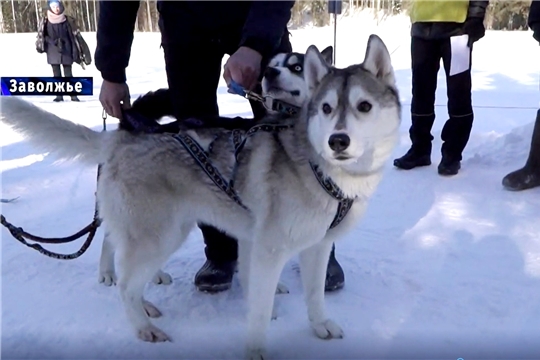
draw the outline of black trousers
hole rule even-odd
[[[62,77],[61,65],[59,64],[55,64],[51,65],[53,72],[53,76],[56,77]],[[73,77],[72,70],[72,65],[62,65],[64,72],[64,77]]]
[[[192,117],[219,116],[219,111],[217,101],[217,89],[221,74],[222,60],[225,54],[231,54],[235,52],[240,39],[225,37],[221,35],[217,37],[207,37],[195,39],[186,39],[176,43],[163,43],[168,84],[172,94],[175,106],[175,116],[178,120]],[[233,261],[237,260],[237,240],[227,235],[214,227],[203,224],[199,224],[206,245],[205,252],[207,259],[217,262]],[[266,109],[259,102],[249,101],[255,118],[259,118],[265,115]],[[283,36],[281,44],[276,53],[292,51],[288,33]],[[262,59],[261,70],[261,78],[265,67],[271,58]]]
[[[444,125],[441,135],[443,141],[442,150],[443,156],[451,160],[461,160],[463,151],[470,137],[474,117],[472,108],[471,77],[471,66],[466,71],[450,76],[450,67],[452,54],[450,38],[429,40],[413,37],[411,41],[412,75],[412,93],[411,116],[412,123],[409,132],[413,147],[418,153],[427,154],[431,152],[431,142],[433,138],[431,131],[435,118],[434,106],[437,83],[437,76],[442,58],[446,77],[448,101],[447,105],[449,118]],[[469,53],[470,65],[472,56],[472,48]]]

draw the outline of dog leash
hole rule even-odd
[[[102,222],[98,214],[97,192],[96,194],[95,207],[93,219],[91,223],[73,235],[61,238],[46,238],[37,236],[29,233],[7,221],[3,214],[0,214],[0,223],[10,232],[13,237],[24,245],[35,250],[44,255],[53,258],[61,260],[70,260],[78,258],[86,252],[90,246],[94,238],[96,233]],[[85,234],[89,235],[79,250],[70,254],[62,254],[51,251],[44,248],[38,243],[47,244],[64,244],[72,242],[84,236]],[[102,114],[103,124],[102,132],[106,132],[106,121],[107,115],[104,109]],[[97,180],[98,182],[101,171],[101,163],[97,170]],[[32,241],[37,243],[30,243],[26,240]]]
[[[268,110],[276,112],[286,116],[291,116],[295,115],[299,112],[301,108],[299,107],[274,98],[268,95],[262,96],[251,90],[247,90],[239,84],[233,80],[229,83],[229,87],[233,92],[233,93],[247,99],[259,102]],[[269,107],[267,99],[271,101],[271,105]]]

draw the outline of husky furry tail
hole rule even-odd
[[[41,149],[60,159],[75,159],[91,165],[97,165],[103,161],[102,157],[103,141],[107,134],[94,131],[86,127],[61,118],[19,98],[0,96],[0,121],[12,127],[14,131],[19,133],[29,140],[32,144]]]

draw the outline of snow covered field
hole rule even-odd
[[[523,165],[528,153],[533,123],[539,103],[540,48],[529,32],[489,32],[475,47],[473,58],[475,121],[472,137],[465,152],[461,172],[456,177],[442,178],[435,171],[440,158],[440,131],[446,118],[446,88],[442,69],[439,75],[433,166],[404,172],[394,168],[389,160],[384,179],[370,203],[366,216],[354,232],[337,244],[337,256],[347,276],[344,290],[326,295],[329,315],[345,329],[344,340],[321,341],[310,332],[295,258],[286,267],[281,278],[292,292],[278,297],[279,319],[271,323],[268,345],[272,358],[281,359],[458,359],[539,359],[540,351],[540,188],[516,194],[503,190],[500,181],[506,173]],[[171,286],[148,285],[147,296],[165,315],[155,323],[174,338],[172,343],[150,344],[138,341],[129,327],[116,289],[97,284],[97,271],[102,235],[101,229],[89,251],[76,261],[60,261],[47,258],[21,245],[2,227],[2,329],[1,342],[3,359],[148,359],[183,358],[241,359],[245,336],[245,305],[236,278],[232,290],[214,296],[196,291],[192,282],[195,273],[204,262],[203,243],[199,230],[192,233],[188,243],[164,266],[174,280]],[[21,197],[16,203],[2,204],[2,213],[12,222],[30,232],[47,237],[70,235],[92,221],[96,170],[71,163],[61,163],[33,149],[27,142],[0,124],[2,198]],[[393,154],[400,157],[409,147],[410,64],[408,22],[400,17],[375,28],[370,21],[344,19],[338,27],[337,66],[345,66],[362,61],[368,34],[379,33],[391,51],[403,104],[402,141]],[[128,76],[132,98],[167,85],[159,34],[136,34]],[[44,56],[34,52],[35,34],[0,34],[0,76],[53,76]],[[94,97],[82,97],[82,103],[52,103],[52,97],[27,97],[34,103],[65,118],[101,130],[100,77],[93,64],[85,71],[75,65],[74,76],[94,76]],[[332,28],[294,30],[292,40],[295,51],[304,51],[311,43],[323,48],[332,44]],[[218,91],[222,115],[247,115],[251,112],[246,100],[226,93],[223,81]],[[80,243],[49,247],[52,251],[70,252],[79,247]],[[83,34],[92,49],[95,45],[95,34]],[[108,119],[109,129],[114,128],[114,119]]]

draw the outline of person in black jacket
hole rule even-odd
[[[394,166],[407,170],[420,166],[431,165],[432,136],[431,131],[435,118],[434,106],[437,83],[437,76],[442,58],[446,75],[449,117],[442,130],[441,136],[443,143],[441,151],[442,159],[438,167],[438,174],[443,175],[456,175],[461,167],[462,153],[469,139],[473,121],[471,71],[472,45],[485,35],[484,18],[489,1],[459,1],[445,0],[433,1],[413,0],[410,14],[412,23],[411,36],[412,80],[411,126],[409,132],[412,146],[404,156],[394,160]],[[462,35],[468,35],[469,66],[462,71],[451,73],[452,53],[452,38]]]
[[[175,116],[177,120],[218,116],[217,90],[222,60],[225,54],[231,55],[224,67],[223,77],[228,84],[233,80],[248,90],[260,91],[261,71],[275,53],[292,51],[287,26],[294,1],[158,1],[157,6],[160,14],[159,23],[169,88],[173,99]],[[107,113],[121,119],[121,107],[130,107],[130,97],[125,71],[128,65],[139,1],[101,1],[97,33],[97,46],[95,56],[96,66],[104,79],[99,98]],[[230,289],[237,258],[237,241],[215,228],[204,224],[199,224],[205,243],[206,262],[195,276],[195,283],[199,290],[213,292]],[[344,274],[332,251],[327,271],[326,291],[342,288],[344,282]],[[250,102],[255,119],[265,115],[265,108],[259,103]]]
[[[503,178],[502,183],[505,188],[509,190],[518,191],[529,189],[540,186],[540,109],[538,109],[532,136],[530,150],[528,158],[524,167],[508,174]],[[528,23],[529,27],[533,30],[533,38],[540,43],[540,0],[533,0],[531,4],[529,12]]]
[[[72,66],[74,62],[80,62],[81,57],[76,43],[75,34],[77,30],[75,19],[64,14],[64,6],[60,0],[49,0],[47,14],[42,20],[39,26],[37,39],[36,43],[38,52],[46,52],[47,56],[47,61],[52,67],[54,77],[62,77],[61,65],[63,68],[65,77],[72,77]],[[53,100],[56,102],[63,101],[63,97],[59,95]],[[78,96],[71,96],[71,101],[79,101]]]

